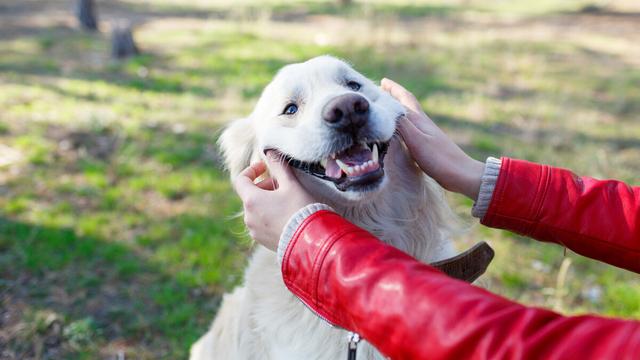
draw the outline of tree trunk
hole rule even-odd
[[[78,0],[76,12],[78,20],[80,24],[83,29],[93,31],[97,30],[97,20],[95,8],[94,0]]]
[[[131,25],[127,23],[123,23],[121,24],[114,24],[112,32],[112,56],[119,59],[124,58],[138,54],[139,52],[132,35]]]

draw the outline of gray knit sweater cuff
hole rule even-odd
[[[314,203],[306,206],[294,213],[288,221],[279,240],[277,251],[277,255],[278,263],[281,264],[288,245],[296,230],[305,219],[316,212],[322,210],[335,211],[330,206],[320,203]]]
[[[482,219],[487,212],[494,192],[501,166],[501,159],[490,157],[486,160],[484,172],[482,176],[480,189],[477,201],[472,208],[472,216]]]

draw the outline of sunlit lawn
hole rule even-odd
[[[233,8],[221,2],[115,1],[100,7],[103,31],[92,35],[75,30],[67,2],[28,3],[48,10],[37,14],[10,0],[0,20],[23,24],[0,27],[0,285],[1,300],[0,345],[9,358],[97,358],[124,352],[131,358],[184,358],[191,343],[204,332],[214,315],[222,294],[239,283],[250,246],[240,219],[233,217],[240,207],[224,172],[215,142],[223,122],[248,113],[264,85],[285,64],[327,53],[342,57],[372,79],[391,77],[415,92],[429,114],[475,157],[506,155],[568,167],[585,174],[640,183],[640,78],[639,11],[631,1],[610,1],[606,12],[583,1],[504,2],[500,1],[420,2],[369,1],[343,9],[330,2],[239,2]],[[534,243],[510,234],[475,226],[458,240],[461,247],[487,239],[497,251],[496,259],[482,284],[511,299],[551,307],[566,313],[588,312],[640,318],[640,281],[632,274],[566,253],[561,247]],[[126,16],[137,22],[136,38],[144,54],[120,63],[109,59],[108,22]],[[470,202],[454,195],[451,203],[467,222]],[[558,275],[563,259],[568,267],[566,279]]]

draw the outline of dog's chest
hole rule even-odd
[[[278,273],[278,269],[273,252],[258,248],[247,271],[247,287],[250,293],[251,309],[250,319],[253,336],[251,342],[247,347],[254,349],[265,349],[265,359],[308,359],[327,360],[342,359],[347,357],[348,335],[347,331],[331,326],[316,315],[286,289]],[[363,341],[358,346],[358,360],[374,360],[383,359],[375,349]]]

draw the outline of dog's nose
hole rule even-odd
[[[358,94],[351,93],[338,96],[329,101],[324,107],[322,111],[322,117],[330,126],[338,130],[348,132],[354,132],[366,124],[369,116],[369,102],[362,96]]]

